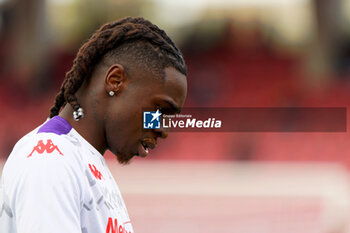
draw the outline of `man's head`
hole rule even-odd
[[[126,163],[135,155],[146,156],[148,148],[153,148],[158,137],[166,138],[167,134],[163,129],[148,131],[142,130],[142,110],[147,109],[160,109],[170,112],[180,111],[186,98],[187,90],[186,77],[187,73],[186,66],[181,53],[164,31],[142,18],[133,18],[129,17],[103,26],[81,47],[74,61],[72,69],[68,72],[59,92],[56,97],[55,103],[50,112],[50,117],[57,115],[62,107],[68,103],[75,112],[80,108],[84,109],[85,116],[79,123],[85,122],[91,130],[87,132],[102,132],[97,136],[104,140],[104,148],[112,151],[121,163]],[[116,95],[109,96],[110,91]]]

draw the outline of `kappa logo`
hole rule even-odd
[[[46,153],[50,154],[56,150],[59,154],[63,156],[62,152],[61,152],[57,146],[58,145],[54,145],[51,139],[48,139],[45,145],[43,142],[43,140],[39,140],[37,145],[33,148],[32,152],[27,156],[27,158],[31,157],[35,151],[40,154],[43,154],[46,150]]]
[[[95,177],[97,179],[101,180],[103,177],[101,173],[95,166],[96,165],[93,165],[89,164],[89,167],[92,173]]]

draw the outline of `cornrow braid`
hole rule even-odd
[[[56,95],[54,104],[50,110],[50,118],[59,114],[60,109],[67,103],[70,104],[75,112],[83,111],[82,110],[75,94],[81,86],[85,79],[89,79],[94,67],[103,57],[108,52],[117,48],[123,44],[135,41],[144,41],[149,43],[158,54],[158,56],[166,59],[168,63],[184,75],[187,75],[187,69],[182,55],[180,51],[176,46],[173,41],[169,38],[165,32],[155,25],[141,17],[135,18],[127,17],[120,20],[105,24],[96,31],[87,42],[82,45],[74,59],[72,68],[66,73],[66,77],[61,86],[59,93]]]

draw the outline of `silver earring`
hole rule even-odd
[[[78,120],[84,117],[84,115],[83,110],[80,106],[78,109],[78,110],[73,112],[73,117],[75,121],[80,121]]]
[[[114,96],[115,92],[114,91],[110,91],[109,94],[111,97]]]

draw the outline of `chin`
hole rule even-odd
[[[115,153],[117,159],[120,164],[125,165],[129,164],[131,161],[131,159],[135,156],[133,155],[128,155],[120,153]]]

